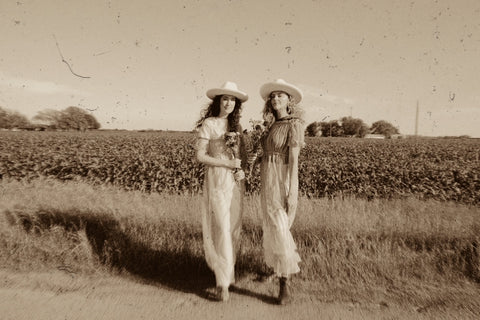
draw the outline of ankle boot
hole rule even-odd
[[[285,305],[291,302],[292,298],[290,290],[288,286],[287,280],[289,280],[285,277],[281,277],[280,280],[280,286],[278,299],[278,303],[281,305]]]

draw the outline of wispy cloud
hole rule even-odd
[[[302,89],[302,90],[306,98],[310,100],[314,99],[316,100],[325,101],[331,104],[354,105],[354,100],[350,98],[333,95],[321,90],[322,89],[314,87],[307,85],[302,84],[298,86]]]
[[[49,81],[41,81],[29,79],[13,77],[0,72],[0,86],[7,88],[27,91],[33,93],[46,95],[59,94],[65,94],[88,95],[88,93],[65,85],[59,84]]]

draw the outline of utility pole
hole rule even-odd
[[[418,136],[418,126],[419,110],[419,101],[417,100],[416,110],[415,127],[415,136]]]

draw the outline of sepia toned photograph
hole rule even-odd
[[[0,320],[140,319],[441,319],[480,319],[480,2],[476,0],[179,0],[0,0]]]

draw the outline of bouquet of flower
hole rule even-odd
[[[232,131],[230,132],[225,133],[224,137],[226,146],[229,153],[230,153],[231,159],[237,158],[238,160],[240,157],[240,133]],[[233,169],[233,172],[236,173],[240,170],[242,169]]]
[[[237,132],[235,132],[231,131],[233,132],[228,132],[224,134],[225,143],[227,147],[232,159],[234,158],[238,158],[240,157],[239,146],[239,138],[240,134]]]

